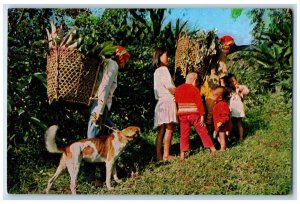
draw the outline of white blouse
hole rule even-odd
[[[99,86],[96,94],[96,98],[98,98],[98,106],[96,110],[97,114],[103,114],[103,113],[105,106],[107,106],[109,110],[111,107],[113,94],[115,90],[117,87],[118,65],[114,60],[108,59],[106,66],[104,66],[104,68],[100,70],[99,77],[99,81],[101,82]]]
[[[154,87],[155,99],[158,100],[165,100],[167,101],[174,100],[174,93],[176,88],[173,81],[169,71],[167,67],[166,66],[162,66],[158,68],[157,68],[154,73]]]

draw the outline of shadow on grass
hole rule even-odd
[[[149,164],[155,162],[156,149],[154,144],[141,137],[136,141],[132,143],[127,147],[126,148],[117,161],[117,168],[118,176],[121,178],[128,178],[132,176],[133,176],[133,174],[142,172]]]

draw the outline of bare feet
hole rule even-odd
[[[162,156],[158,157],[157,155],[156,159],[157,161],[161,161],[163,158]]]
[[[182,161],[185,160],[185,152],[180,152],[180,158]]]
[[[210,152],[214,155],[219,153],[219,151],[217,150],[213,151]]]
[[[163,160],[168,161],[166,160],[171,160],[175,158],[175,156],[169,155],[168,156],[164,156],[163,159]]]
[[[211,147],[210,148],[212,154],[217,154],[218,152],[214,146],[213,146]]]
[[[96,179],[92,181],[91,180],[90,184],[96,187],[98,187],[103,186],[104,182],[99,179]]]

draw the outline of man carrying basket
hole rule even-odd
[[[120,46],[116,46],[116,54],[114,59],[108,59],[104,67],[100,70],[99,77],[97,83],[98,90],[91,96],[94,96],[91,105],[89,109],[89,117],[87,135],[88,138],[93,138],[97,137],[102,130],[102,124],[105,124],[113,129],[117,129],[116,125],[110,120],[109,115],[109,111],[111,107],[113,94],[117,86],[117,82],[118,70],[124,68],[130,57],[130,55],[124,47]],[[102,180],[96,179],[95,171],[96,173],[96,168],[95,164],[85,163],[87,181],[96,186],[100,186],[102,184]]]
[[[111,107],[113,94],[117,86],[117,77],[119,69],[124,69],[125,65],[128,61],[130,57],[130,55],[124,47],[120,46],[116,46],[116,55],[114,59],[108,59],[103,69],[100,70],[98,82],[98,88],[96,92],[97,93],[93,93],[94,98],[92,102],[91,106],[89,110],[90,117],[89,118],[87,136],[88,138],[92,138],[97,137],[99,133],[103,123],[113,128],[116,128],[116,125],[109,119],[108,113]]]

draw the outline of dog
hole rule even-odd
[[[46,131],[45,136],[46,149],[51,153],[62,153],[59,165],[53,177],[49,179],[46,191],[47,195],[49,192],[51,187],[55,181],[61,174],[63,170],[67,169],[70,175],[71,180],[70,183],[70,189],[72,194],[76,194],[76,184],[77,176],[79,171],[81,160],[92,163],[101,162],[106,162],[106,185],[108,190],[112,190],[111,183],[111,176],[113,175],[114,179],[118,184],[122,181],[117,177],[116,166],[116,161],[124,149],[130,141],[136,140],[141,133],[140,127],[134,126],[130,126],[120,131],[116,130],[109,135],[95,138],[87,139],[82,139],[71,144],[63,148],[58,148],[55,141],[56,134],[58,129],[58,125],[53,125]]]

